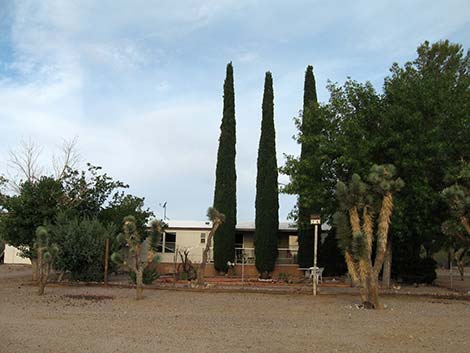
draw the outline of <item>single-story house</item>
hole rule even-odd
[[[206,241],[212,226],[211,222],[207,221],[170,221],[168,222],[168,227],[163,235],[159,253],[160,262],[159,265],[160,272],[173,272],[175,260],[178,264],[181,260],[178,255],[178,250],[189,250],[189,259],[195,264],[199,264],[202,260],[202,254],[206,245]],[[298,275],[297,255],[298,251],[298,232],[295,224],[286,222],[280,222],[278,233],[278,260],[277,258],[275,273],[289,273],[293,275]],[[254,234],[255,230],[255,222],[241,222],[236,225],[234,257],[237,274],[243,264],[246,275],[253,275],[257,274],[255,266]],[[211,249],[207,271],[209,273],[216,274],[211,264],[213,260]]]
[[[182,263],[177,251],[189,250],[189,259],[196,265],[201,263],[202,255],[212,224],[208,221],[185,221],[171,220],[167,221],[168,227],[162,237],[161,244],[158,249],[159,261],[158,268],[161,273],[170,273],[174,272],[175,263]],[[298,232],[295,224],[286,222],[280,222],[278,233],[278,256],[274,274],[283,273],[295,276],[300,274],[297,263],[298,245]],[[241,222],[236,225],[234,257],[235,273],[241,273],[243,264],[243,271],[248,277],[257,275],[255,264],[254,235],[255,222]],[[4,263],[13,264],[30,264],[30,260],[21,257],[19,250],[6,244],[5,249]],[[209,257],[209,263],[206,269],[207,275],[215,275],[216,271],[213,267],[212,248]]]

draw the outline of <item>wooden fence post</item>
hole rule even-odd
[[[109,239],[106,239],[105,242],[105,250],[104,269],[104,283],[106,287],[108,283],[108,267],[109,249]]]

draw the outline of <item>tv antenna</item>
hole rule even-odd
[[[166,214],[167,206],[167,201],[166,201],[162,204],[163,203],[159,203],[160,207],[162,207],[164,212],[163,220],[169,220],[169,219]]]

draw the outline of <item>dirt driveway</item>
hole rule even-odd
[[[22,277],[17,270],[11,277],[0,268],[0,352],[134,352],[389,352],[469,352],[470,302],[464,301],[406,297],[385,297],[383,301],[389,308],[380,312],[355,308],[357,297],[348,295],[311,297],[306,295],[291,295],[181,292],[162,290],[146,290],[146,300],[137,302],[131,289],[76,287],[49,287],[44,297],[38,297],[35,293],[36,288],[24,283],[29,280],[29,272],[24,272]],[[71,298],[70,295],[89,295],[112,296],[113,299],[94,300]]]

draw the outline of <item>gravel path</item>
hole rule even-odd
[[[29,279],[16,275],[0,277],[0,352],[208,352],[461,352],[469,352],[470,302],[466,301],[402,297],[385,297],[384,301],[388,306],[387,310],[377,311],[356,309],[357,297],[348,295],[336,296],[323,295],[315,299],[305,295],[288,295],[176,292],[172,291],[147,290],[143,301],[134,301],[134,289],[75,287],[47,287],[45,296],[37,297],[36,288],[23,283]],[[97,300],[70,298],[69,295],[96,295],[114,298]]]

